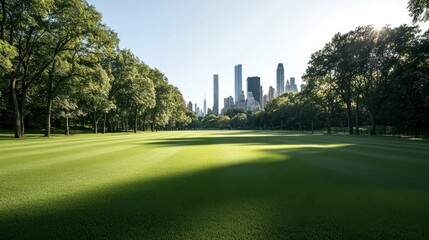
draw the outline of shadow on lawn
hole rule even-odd
[[[0,238],[9,239],[31,238],[38,239],[214,239],[360,239],[399,239],[403,238],[416,239],[428,237],[429,223],[424,221],[429,211],[424,207],[429,197],[419,192],[411,203],[404,199],[402,190],[393,188],[391,192],[384,192],[379,185],[359,181],[346,175],[356,169],[338,169],[320,168],[315,162],[337,163],[329,158],[320,158],[333,150],[326,148],[308,148],[304,151],[298,148],[288,151],[288,159],[281,161],[247,163],[210,169],[178,176],[163,178],[147,182],[139,180],[115,186],[111,186],[84,196],[71,196],[66,201],[54,202],[23,212],[12,212],[0,217]],[[173,139],[152,143],[165,147],[230,143],[260,144],[268,141],[258,137],[224,137],[224,139],[209,138]],[[269,144],[285,144],[288,140],[278,137],[270,137]],[[282,149],[270,150],[270,153],[284,154]],[[387,175],[390,180],[397,181],[394,175]],[[348,149],[352,146],[345,146],[340,149]],[[311,144],[321,144],[317,141]]]
[[[331,140],[327,140],[327,137],[322,136],[304,135],[259,135],[258,136],[252,135],[248,135],[251,133],[244,133],[227,135],[223,134],[218,135],[214,135],[211,137],[192,137],[180,138],[156,139],[150,143],[142,142],[141,144],[157,145],[162,147],[181,146],[190,146],[213,145],[219,144],[226,145],[232,144],[259,145],[292,145],[319,144],[323,147],[324,145],[329,148],[329,145],[333,143]]]

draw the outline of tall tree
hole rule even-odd
[[[347,110],[347,122],[349,134],[353,134],[352,108],[354,103],[359,97],[359,91],[357,91],[357,80],[365,63],[365,57],[368,53],[367,41],[366,41],[365,37],[371,30],[371,26],[357,27],[356,29],[345,34],[336,34],[330,43],[329,43],[321,50],[312,55],[306,75],[313,78],[318,78],[326,81],[335,92],[339,95],[346,106]]]
[[[409,0],[408,5],[408,9],[410,13],[410,16],[414,17],[413,18],[413,22],[415,23],[419,21],[428,21],[429,19],[429,0]]]
[[[364,104],[371,116],[371,134],[376,135],[376,125],[378,118],[385,106],[389,93],[391,95],[394,78],[399,66],[404,60],[408,61],[407,56],[416,39],[417,28],[404,25],[393,29],[387,26],[379,31],[372,30],[372,32],[368,34],[368,38],[371,43],[371,52],[369,57],[365,58],[366,64],[365,70],[362,74],[363,85],[362,86],[362,100]]]
[[[51,116],[52,101],[61,91],[68,84],[74,80],[78,80],[82,68],[90,68],[99,63],[107,55],[112,53],[118,42],[116,35],[111,30],[101,23],[101,14],[85,2],[81,5],[61,5],[57,7],[64,10],[57,14],[56,22],[50,33],[52,40],[68,35],[76,35],[73,39],[69,41],[64,50],[55,57],[47,71],[46,81],[44,82],[46,94],[46,111],[45,136],[49,138],[50,134]],[[51,45],[56,43],[53,41]],[[78,28],[77,33],[75,28]]]
[[[86,107],[88,115],[90,115],[92,119],[93,131],[94,133],[98,133],[98,124],[104,114],[108,112],[116,107],[114,103],[108,99],[108,95],[110,88],[110,80],[106,72],[101,65],[97,65],[92,69],[90,69],[82,80],[83,85],[82,88],[82,93],[81,97]]]
[[[39,78],[44,71],[49,65],[51,61],[44,59],[35,59],[42,49],[47,46],[44,44],[45,36],[49,28],[50,14],[54,8],[54,0],[43,1],[31,0],[12,0],[8,1],[2,0],[1,2],[0,35],[0,40],[3,49],[10,46],[16,51],[17,56],[11,59],[9,66],[10,70],[1,78],[9,82],[9,89],[11,97],[11,102],[14,121],[15,137],[19,138],[23,137],[24,131],[24,123],[23,119],[24,107],[22,103],[26,101],[26,97],[30,85]],[[58,44],[52,52],[55,52],[62,47],[61,39],[58,39]]]
[[[138,74],[136,79],[134,79],[133,84],[131,90],[131,99],[133,100],[134,110],[135,108],[134,117],[134,132],[136,133],[138,130],[139,117],[147,111],[155,106],[156,101],[155,100],[155,87],[152,81],[148,76],[150,69],[145,63],[141,63],[137,66],[138,70]]]

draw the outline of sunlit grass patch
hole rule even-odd
[[[429,168],[429,143],[424,141],[410,141],[406,139],[311,135],[290,135],[283,132],[233,131],[161,132],[155,133],[57,136],[51,139],[35,138],[20,140],[0,139],[0,238],[11,239],[27,238],[156,239],[203,239],[212,238],[243,239],[247,238],[272,239],[290,238],[295,239],[424,239],[428,236]]]

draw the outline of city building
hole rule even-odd
[[[213,87],[214,95],[213,93],[214,98],[213,109],[213,114],[218,115],[219,115],[219,78],[218,74],[214,74],[213,77]]]
[[[207,115],[214,114],[212,110],[213,109],[208,108],[207,111]]]
[[[277,96],[281,96],[285,91],[284,72],[284,67],[282,63],[279,63],[277,69]]]
[[[204,97],[203,109],[202,113],[203,111],[203,116],[205,116],[207,112],[207,106],[206,97]]]
[[[290,80],[290,91],[293,92],[298,92],[298,88],[295,81],[295,77],[291,77]]]
[[[241,92],[240,97],[238,101],[236,101],[235,106],[234,104],[233,109],[240,109],[247,110],[247,105],[246,100],[244,95],[244,91],[242,91],[242,94]]]
[[[221,113],[222,115],[226,113],[228,110],[233,108],[234,106],[234,98],[231,96],[227,98],[224,98],[224,107],[221,111]]]
[[[259,107],[260,109],[260,105],[259,102],[256,101],[254,97],[252,92],[248,92],[246,103],[246,110],[248,111],[252,111],[252,112],[258,109]]]
[[[291,86],[289,80],[287,80],[285,88],[285,92],[287,93],[291,92]]]
[[[242,93],[242,65],[240,64],[235,66],[235,98],[236,102],[238,102]]]
[[[189,111],[193,111],[193,103],[191,102],[189,102],[187,106],[187,108]]]
[[[275,97],[275,90],[271,85],[269,88],[268,97],[268,101],[270,101],[274,99]]]
[[[268,101],[268,96],[266,93],[263,98],[262,110],[263,108],[264,110],[266,106],[269,100]]]
[[[257,101],[258,104],[260,104],[261,100],[261,92],[260,77],[248,77],[247,80],[247,91],[248,93],[252,93],[252,95],[255,101]],[[248,95],[249,97],[249,94]]]

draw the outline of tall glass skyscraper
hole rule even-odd
[[[291,77],[290,80],[291,91],[294,92],[298,92],[298,88],[296,84],[295,77]]]
[[[213,75],[214,89],[214,95],[213,112],[215,115],[219,115],[219,76],[216,74]]]
[[[247,80],[247,93],[252,92],[255,101],[257,101],[260,105],[261,103],[261,98],[262,94],[261,92],[260,77],[248,77]]]
[[[282,63],[280,63],[278,64],[277,73],[277,96],[278,96],[282,95],[285,91],[284,73],[284,67]]]
[[[240,99],[240,95],[242,94],[242,65],[240,64],[235,66],[235,100],[236,104]]]
[[[204,107],[203,112],[204,117],[207,113],[207,105],[206,98],[204,95],[204,98],[203,109]]]

